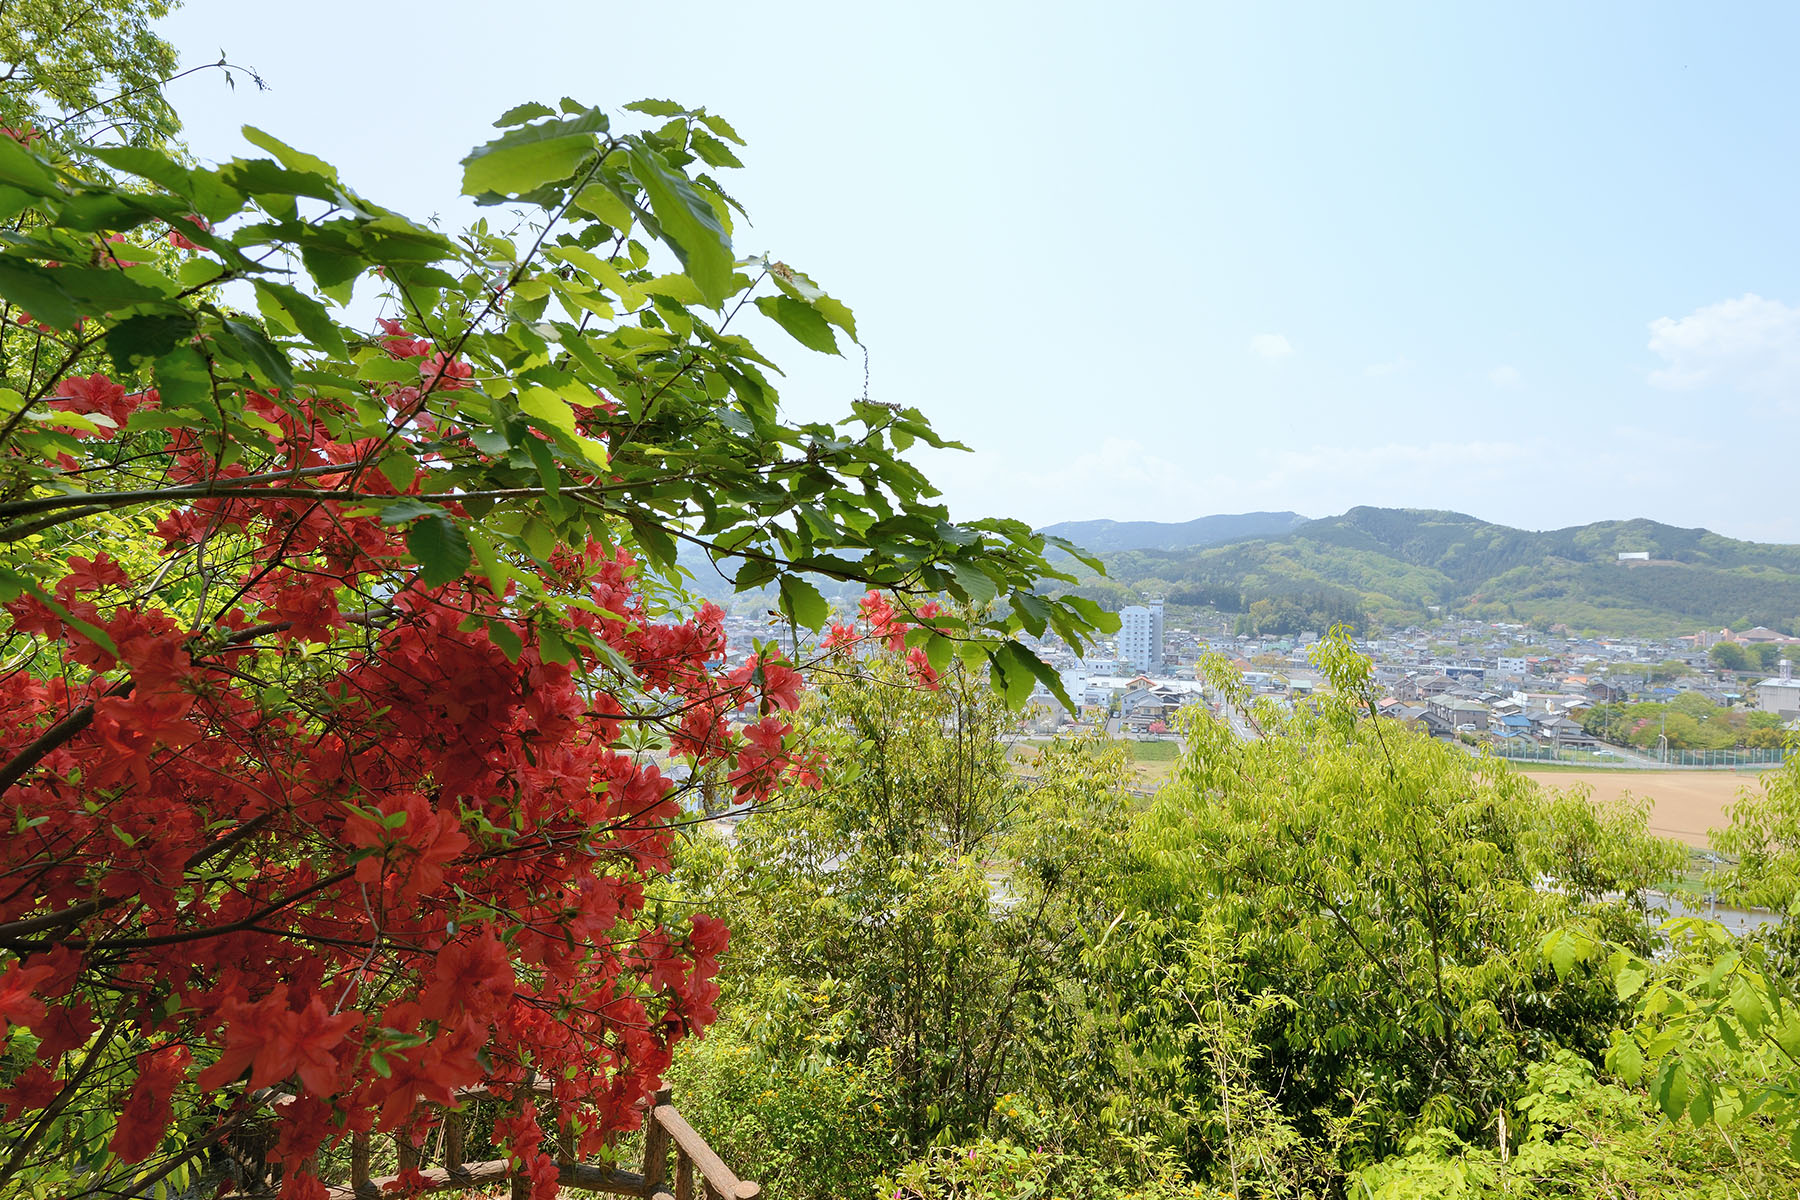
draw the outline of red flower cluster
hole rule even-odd
[[[882,593],[870,591],[858,603],[858,617],[863,629],[859,631],[857,624],[832,623],[821,646],[829,652],[848,655],[864,644],[877,644],[895,652],[905,651],[907,672],[918,685],[936,690],[941,680],[922,645],[906,649],[907,635],[917,626],[901,619],[892,602]],[[935,601],[926,601],[915,610],[921,625],[930,628],[942,628],[931,624],[931,619],[940,616],[943,610]]]
[[[98,436],[103,440],[110,440],[125,423],[131,414],[141,408],[155,408],[159,398],[155,390],[128,394],[127,389],[102,373],[86,377],[72,377],[64,380],[59,395],[50,402],[51,408],[99,418],[102,429]]]
[[[54,591],[7,602],[15,630],[56,649],[67,669],[12,676],[0,694],[0,760],[19,772],[0,798],[0,947],[0,1030],[23,1025],[40,1039],[34,1063],[0,1093],[8,1117],[32,1117],[54,1101],[104,1009],[133,1048],[118,1081],[118,1159],[141,1162],[160,1147],[181,1092],[278,1088],[276,1159],[289,1197],[319,1193],[305,1166],[325,1144],[367,1129],[423,1131],[421,1102],[450,1103],[457,1089],[481,1083],[504,1092],[537,1075],[555,1081],[549,1105],[589,1152],[637,1121],[678,1040],[712,1021],[725,928],[703,914],[669,927],[650,918],[644,885],[668,869],[681,789],[624,736],[660,725],[698,782],[715,764],[742,801],[815,776],[817,763],[788,744],[802,680],[790,665],[762,658],[726,675],[722,613],[710,604],[685,621],[655,620],[634,587],[632,558],[594,544],[556,557],[555,587],[586,602],[572,614],[571,661],[541,653],[532,623],[508,598],[469,583],[429,589],[405,572],[403,530],[355,509],[245,489],[167,512],[157,525],[166,554],[237,562],[236,576],[211,583],[216,612],[159,608],[149,582],[109,556],[72,557]],[[351,469],[367,448],[332,441],[328,408],[254,398],[287,467]],[[555,1175],[529,1104],[500,1131],[542,1198],[555,1194]],[[145,400],[99,375],[67,382],[60,404],[120,419]],[[245,477],[177,430],[170,483]],[[445,389],[468,377],[440,354],[421,369]],[[345,478],[330,471],[290,477],[325,491]],[[371,469],[355,478],[362,493],[390,487]],[[762,714],[745,728],[727,718],[749,704]]]

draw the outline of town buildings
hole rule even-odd
[[[1800,681],[1792,678],[1792,663],[1784,658],[1780,663],[1780,674],[1776,677],[1764,679],[1755,688],[1756,707],[1764,711],[1774,713],[1790,720],[1800,716]]]
[[[1124,607],[1119,614],[1121,625],[1117,638],[1119,656],[1139,672],[1155,675],[1162,672],[1164,664],[1164,606],[1160,600],[1146,605]]]

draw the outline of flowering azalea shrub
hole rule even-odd
[[[499,594],[479,582],[421,586],[416,575],[380,600],[369,591],[405,553],[393,526],[288,499],[238,499],[177,507],[155,525],[169,562],[211,548],[215,587],[233,601],[209,620],[143,598],[140,579],[109,554],[73,555],[52,592],[7,602],[15,633],[61,661],[56,676],[18,672],[0,699],[0,754],[20,780],[6,794],[13,834],[0,843],[0,877],[25,883],[0,900],[0,926],[18,957],[0,972],[0,1020],[32,1030],[34,1062],[0,1091],[8,1121],[50,1111],[73,1079],[124,1092],[110,1152],[131,1165],[161,1147],[180,1086],[217,1094],[242,1079],[245,1092],[212,1114],[219,1131],[260,1088],[291,1090],[273,1156],[295,1194],[316,1193],[305,1166],[326,1142],[371,1129],[422,1135],[420,1100],[450,1104],[457,1088],[553,1079],[558,1123],[575,1127],[589,1151],[638,1119],[634,1101],[657,1083],[676,1040],[711,1023],[724,927],[701,913],[671,926],[648,914],[645,885],[667,869],[682,789],[631,746],[653,722],[700,780],[717,773],[737,800],[754,801],[790,775],[812,778],[812,761],[788,751],[779,712],[797,705],[800,676],[780,661],[755,659],[727,675],[720,610],[708,604],[687,620],[652,620],[634,584],[631,556],[593,543],[552,559],[556,587],[590,606],[571,609],[569,660],[551,660]],[[529,1100],[505,1131],[511,1149],[546,1190],[555,1177]],[[343,461],[348,449],[323,438],[319,420],[294,425],[285,445],[296,466]],[[212,477],[218,466],[179,434],[170,442],[176,479]],[[98,375],[66,389],[71,400],[130,406]],[[770,712],[738,728],[724,718],[747,701]]]
[[[500,215],[452,239],[358,195],[322,160],[247,129],[271,157],[194,169],[147,147],[93,146],[71,159],[52,141],[0,138],[0,385],[0,664],[0,1035],[0,1191],[21,1179],[66,1195],[188,1189],[203,1163],[244,1159],[252,1126],[268,1143],[238,1169],[296,1196],[321,1195],[323,1165],[358,1132],[394,1132],[419,1144],[458,1089],[479,1084],[512,1101],[495,1134],[541,1197],[557,1186],[542,1130],[558,1126],[588,1154],[636,1123],[677,1042],[711,1022],[725,926],[659,891],[676,837],[703,812],[818,783],[821,761],[794,739],[801,670],[771,642],[730,663],[719,608],[690,601],[681,584],[695,559],[771,596],[790,630],[821,628],[831,614],[813,579],[862,581],[870,637],[905,648],[927,682],[957,654],[1016,699],[1055,677],[1016,635],[1082,637],[1110,623],[1088,602],[1039,596],[1047,544],[1015,521],[954,523],[901,453],[918,441],[946,446],[915,409],[860,399],[840,425],[785,423],[757,350],[730,324],[745,310],[819,351],[856,334],[850,310],[787,265],[731,250],[733,203],[708,172],[736,165],[737,133],[717,116],[656,100],[629,107],[656,127],[615,133],[607,114],[568,103],[518,107],[465,162],[464,190]],[[378,290],[388,313],[368,332],[339,320],[356,291]]]

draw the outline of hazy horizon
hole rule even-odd
[[[414,11],[319,2],[298,23],[285,8],[194,0],[160,25],[191,65],[227,52],[261,72],[269,92],[204,73],[174,85],[192,151],[210,161],[245,152],[236,128],[249,122],[329,159],[374,200],[459,223],[458,161],[510,104],[569,95],[614,109],[644,95],[670,96],[726,114],[751,143],[727,183],[752,211],[736,242],[806,269],[858,312],[876,399],[913,403],[977,453],[925,457],[957,515],[1012,515],[1034,523],[1266,510],[1337,513],[1359,504],[1452,509],[1523,528],[1553,528],[1637,516],[1754,540],[1800,541],[1780,456],[1759,451],[1791,428],[1800,382],[1800,278],[1790,212],[1800,162],[1790,113],[1800,82],[1784,59],[1800,32],[1800,9],[1527,5],[1494,12],[1445,7],[1029,6],[689,6],[680,43],[651,10],[551,4],[528,22],[495,22],[490,6],[443,2],[423,21]],[[862,387],[862,356],[824,361],[764,328],[751,331],[790,373],[784,399],[802,417],[836,416]],[[638,39],[643,54],[606,53],[609,77],[593,79],[590,46]],[[464,65],[435,86],[415,66]]]

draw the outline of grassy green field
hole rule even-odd
[[[1127,748],[1134,763],[1172,763],[1179,758],[1181,747],[1179,743],[1167,741],[1138,741],[1132,740],[1126,742]]]

